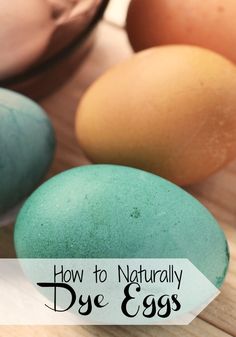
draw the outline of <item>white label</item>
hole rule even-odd
[[[17,259],[0,259],[0,325],[7,325],[140,325],[169,325],[188,324],[219,294],[219,290],[187,259]]]

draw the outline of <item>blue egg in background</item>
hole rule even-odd
[[[53,158],[55,147],[55,140],[54,131],[50,121],[43,109],[32,100],[20,94],[6,89],[0,88],[0,217],[14,207],[33,191],[38,185],[47,172]]]

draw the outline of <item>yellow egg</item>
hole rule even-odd
[[[180,185],[192,184],[201,180],[216,171],[230,161],[236,154],[236,67],[221,56],[213,52],[198,47],[182,46],[169,46],[152,48],[134,55],[130,59],[108,71],[91,86],[85,94],[79,106],[76,119],[76,132],[80,143],[85,152],[92,161],[99,163],[107,163],[120,164],[143,169],[160,175]]]

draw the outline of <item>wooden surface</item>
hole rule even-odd
[[[223,337],[236,336],[236,160],[223,170],[200,184],[191,187],[187,190],[200,200],[215,216],[224,230],[229,241],[231,256],[229,272],[220,296],[212,303],[188,326],[178,327],[174,326],[158,327],[81,327],[65,326],[51,327],[0,327],[0,336],[19,337],[23,336],[62,337],[73,337],[77,336],[86,337],[145,337]],[[54,94],[40,102],[48,112],[56,129],[58,146],[55,159],[50,174],[51,175],[72,167],[89,163],[80,150],[74,134],[74,117],[77,105],[81,96],[90,83],[106,69],[129,56],[131,52],[126,35],[121,26],[123,23],[121,14],[116,21],[114,11],[110,10],[111,14],[107,14],[104,22],[100,25],[96,42],[94,47],[81,68],[75,73],[73,78]],[[12,240],[12,227],[10,226],[1,231],[1,246],[5,256],[14,256]],[[116,4],[116,12],[118,7],[117,0],[114,0]],[[204,232],[201,239],[204,240]]]

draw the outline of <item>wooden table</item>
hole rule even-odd
[[[143,327],[111,327],[107,326],[95,327],[72,326],[42,327],[29,326],[25,327],[0,327],[0,337],[5,336],[13,337],[34,336],[49,337],[53,336],[60,337],[73,337],[77,336],[86,337],[121,337],[145,337],[223,337],[236,336],[236,160],[219,173],[201,183],[191,187],[187,190],[196,197],[212,212],[223,228],[229,241],[231,256],[229,272],[220,296],[203,311],[189,326]],[[88,163],[81,151],[76,140],[74,130],[74,117],[78,102],[85,89],[102,73],[111,66],[129,56],[132,52],[127,40],[126,33],[122,27],[124,18],[123,12],[129,0],[112,0],[113,3],[106,15],[104,20],[99,27],[97,39],[93,49],[80,69],[75,73],[73,78],[54,94],[40,102],[48,112],[56,129],[58,146],[55,159],[50,174],[52,175],[72,167]],[[14,256],[12,240],[12,225],[1,231],[0,245],[5,257]]]

